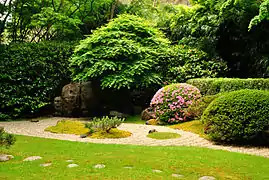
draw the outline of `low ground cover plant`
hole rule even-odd
[[[201,97],[200,91],[195,87],[191,85],[183,83],[178,83],[180,84],[172,84],[159,89],[152,99],[150,105],[155,113],[156,119],[166,123],[173,124],[181,122],[188,120],[186,115],[184,113],[184,109],[191,105],[192,103]]]
[[[202,120],[205,125],[205,131],[209,136],[212,140],[220,142],[237,143],[257,143],[268,144],[268,139],[269,119],[269,92],[261,90],[240,90],[238,91],[230,92],[223,96],[221,96],[216,99],[209,105],[205,111],[202,116]]]
[[[105,117],[101,118],[94,118],[89,122],[85,123],[80,121],[72,120],[62,120],[60,121],[54,126],[49,127],[44,130],[47,131],[54,133],[82,135],[86,137],[95,138],[122,138],[130,136],[131,134],[130,132],[117,129],[118,126],[123,122],[124,122],[124,119],[122,119],[115,117],[109,118],[111,117]]]
[[[170,139],[179,138],[180,136],[180,134],[168,132],[153,132],[155,133],[151,133],[146,136],[153,139]]]

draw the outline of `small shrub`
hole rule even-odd
[[[215,141],[225,142],[240,143],[248,143],[254,141],[261,143],[269,142],[264,136],[269,127],[269,92],[260,90],[238,90],[219,97],[212,102],[207,108],[202,116],[202,120],[205,124],[205,129],[211,139]]]
[[[190,120],[196,119],[200,119],[203,113],[210,103],[215,99],[223,94],[219,93],[221,94],[211,95],[204,96],[197,100],[187,108],[184,111],[185,116]]]
[[[229,78],[204,78],[198,79],[200,78],[196,79],[191,79],[186,82],[190,84],[197,87],[203,95],[212,95],[224,92],[229,92],[244,89],[250,89],[265,90],[269,90],[269,79],[258,78],[256,79],[249,78],[249,79]]]
[[[5,132],[3,127],[0,127],[0,147],[4,147],[8,148],[15,143],[16,140],[14,135],[10,134]]]
[[[112,128],[117,128],[120,124],[124,122],[124,119],[122,119],[115,117],[111,117],[105,116],[107,117],[99,118],[93,118],[92,122],[87,123],[86,122],[85,127],[90,129],[94,128],[104,131],[106,131],[108,134]]]
[[[190,105],[195,101],[201,97],[200,91],[195,87],[191,85],[183,83],[180,84],[174,84],[166,86],[163,88],[159,89],[152,99],[150,105],[154,110],[155,115],[157,119],[163,122],[172,124],[188,120],[184,113],[184,109],[188,107]]]

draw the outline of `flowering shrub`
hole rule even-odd
[[[201,97],[200,91],[195,87],[191,85],[184,83],[181,83],[177,84],[172,84],[159,89],[152,99],[150,105],[154,110],[155,115],[158,120],[172,124],[187,120],[187,116],[184,112],[185,107],[186,108],[193,103],[193,102]]]

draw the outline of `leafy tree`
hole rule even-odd
[[[118,89],[136,87],[147,87],[153,84],[160,84],[162,80],[161,76],[157,69],[162,56],[168,48],[169,42],[159,30],[151,26],[151,24],[145,20],[136,16],[130,15],[121,15],[105,26],[97,30],[90,36],[84,40],[76,47],[74,56],[71,60],[71,64],[74,80],[78,80],[82,81],[87,80],[100,81],[101,87],[106,88]]]

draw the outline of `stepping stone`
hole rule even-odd
[[[199,180],[216,180],[216,178],[211,176],[202,176],[204,177],[200,177]]]
[[[80,165],[74,164],[70,164],[66,166],[69,168],[78,167]]]
[[[53,164],[51,163],[43,163],[45,164],[40,164],[40,166],[45,167],[51,166]]]
[[[96,164],[94,167],[94,168],[99,169],[105,168],[105,165],[103,164]]]
[[[124,166],[125,169],[132,169],[134,167],[130,166]]]
[[[183,178],[184,176],[180,174],[172,174],[172,177],[179,178]]]
[[[29,157],[23,160],[24,161],[32,161],[42,159],[42,157],[38,156],[33,156]]]
[[[66,162],[70,162],[69,163],[73,162],[73,160],[66,160]]]
[[[155,170],[152,171],[156,173],[161,173],[163,171],[159,170],[155,169]]]
[[[3,162],[8,161],[14,158],[15,157],[11,155],[1,154],[0,155],[0,162]]]

